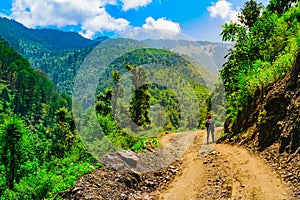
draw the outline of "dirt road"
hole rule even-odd
[[[279,177],[261,158],[256,155],[252,154],[247,150],[241,147],[234,146],[223,144],[216,144],[212,143],[208,145],[203,144],[205,132],[199,130],[196,136],[194,142],[182,157],[181,172],[171,183],[167,190],[159,195],[158,199],[167,200],[215,199],[240,199],[271,200],[292,199],[289,191]]]
[[[300,198],[292,198],[292,193],[281,180],[278,174],[272,171],[271,167],[265,163],[264,159],[242,147],[214,143],[206,144],[205,131],[187,132],[167,134],[160,140],[162,146],[154,151],[140,154],[130,151],[123,151],[112,154],[106,158],[107,166],[96,170],[89,174],[85,175],[78,180],[74,187],[69,189],[62,194],[62,198],[83,200],[94,199],[124,199],[133,200],[138,199],[185,200],[206,199],[211,200],[220,199],[233,200],[237,199],[248,200],[292,200]]]

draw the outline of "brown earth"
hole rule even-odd
[[[182,200],[187,199],[293,199],[291,190],[282,180],[278,173],[267,164],[264,159],[242,147],[225,144],[203,144],[205,140],[205,131],[192,132],[169,134],[161,141],[166,145],[174,142],[175,146],[183,143],[175,140],[182,140],[194,134],[194,140],[182,156],[167,166],[152,172],[140,173],[138,172],[117,170],[105,167],[84,176],[78,180],[75,186],[61,195],[65,199],[168,199],[173,200],[178,199]]]

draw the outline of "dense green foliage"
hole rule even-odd
[[[250,2],[246,2],[239,17],[241,23],[226,23],[221,34],[224,41],[234,41],[235,45],[228,55],[228,61],[224,64],[221,75],[225,87],[227,103],[227,127],[229,131],[233,127],[239,112],[243,112],[243,107],[247,105],[254,97],[255,91],[259,90],[281,78],[291,67],[295,59],[295,55],[299,52],[300,42],[300,6],[292,3],[295,1],[290,1],[272,0],[265,10],[253,0],[248,1]],[[263,14],[258,15],[259,11]]]
[[[144,48],[129,52],[116,59],[106,70],[101,78],[101,84],[99,83],[98,88],[99,94],[96,101],[96,110],[98,114],[98,119],[105,135],[115,144],[120,148],[128,148],[135,149],[137,145],[141,146],[147,138],[155,136],[155,134],[164,131],[169,131],[184,130],[198,128],[202,128],[205,117],[210,109],[207,105],[209,97],[209,90],[204,84],[203,79],[192,65],[181,56],[172,52],[165,50]]]
[[[280,14],[280,15],[284,12],[288,10],[293,4],[297,2],[297,0],[270,0],[269,5],[267,7],[268,10],[272,12],[276,12]]]
[[[0,193],[1,199],[41,199],[53,197],[56,193],[64,190],[73,185],[78,177],[93,169],[94,158],[87,152],[79,139],[74,125],[73,118],[70,112],[71,100],[67,95],[55,93],[55,87],[43,72],[31,68],[29,62],[13,50],[6,42],[1,39],[0,44],[0,138]]]

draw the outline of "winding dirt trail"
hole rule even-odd
[[[198,131],[193,143],[187,151],[182,157],[181,172],[171,183],[167,190],[159,195],[158,199],[165,200],[181,200],[204,199],[238,199],[273,200],[291,199],[287,188],[276,173],[265,163],[263,159],[251,153],[247,150],[241,147],[223,144],[203,144],[205,131]]]

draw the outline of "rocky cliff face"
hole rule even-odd
[[[237,123],[233,127],[232,133],[229,135],[228,140],[235,134],[240,133],[238,139],[239,142],[250,145],[251,147],[255,147],[260,151],[276,143],[279,148],[279,153],[287,152],[288,153],[292,153],[298,150],[299,152],[300,142],[300,53],[298,53],[296,60],[292,69],[280,80],[264,89],[256,91],[254,98],[249,101],[249,105],[242,110],[239,114]],[[228,132],[229,121],[227,121],[225,127],[225,132]]]

